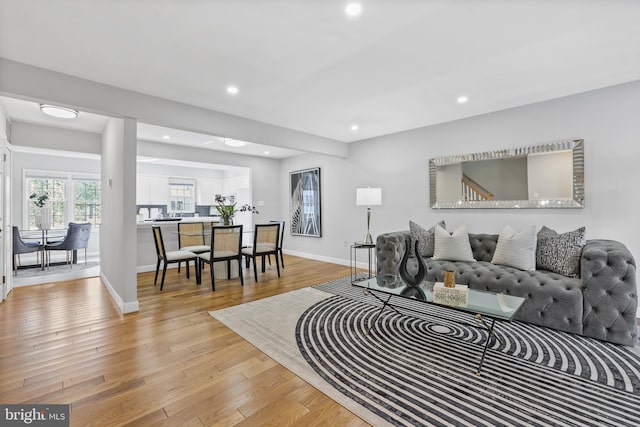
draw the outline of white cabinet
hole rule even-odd
[[[138,175],[136,182],[136,204],[141,205],[168,205],[170,198],[168,181],[168,177]]]
[[[146,205],[150,204],[149,183],[149,177],[145,176],[138,175],[136,178],[136,205]]]
[[[159,205],[169,205],[170,201],[170,192],[168,178],[166,177],[157,177],[151,176],[149,182],[149,189],[150,197],[152,204]]]
[[[215,205],[215,194],[223,194],[223,189],[222,180],[218,179],[213,179],[199,178],[197,184],[197,192],[198,190],[197,204],[202,205]]]

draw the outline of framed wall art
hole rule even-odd
[[[290,172],[290,214],[291,234],[300,236],[321,237],[321,199],[320,176],[320,168],[312,168],[305,170]]]

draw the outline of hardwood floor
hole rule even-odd
[[[194,276],[188,280],[174,269],[168,271],[163,293],[153,286],[153,273],[138,274],[139,313],[121,314],[98,278],[16,288],[0,306],[0,403],[71,403],[71,426],[151,425],[156,426],[306,425],[358,426],[367,424],[275,362],[209,315],[207,311],[244,303],[349,275],[348,267],[285,255],[285,267],[279,280],[273,265],[254,282],[250,270],[245,270],[245,286],[241,288],[239,280],[216,280],[216,292],[212,292],[206,268],[203,274],[203,285],[196,286]]]

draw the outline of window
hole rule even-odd
[[[169,178],[170,194],[170,206],[169,210],[172,212],[194,212],[195,210],[194,198],[195,192],[195,180],[177,179]]]
[[[101,223],[101,185],[98,175],[34,170],[24,170],[24,186],[25,192],[24,217],[23,224],[26,229],[37,229],[36,216],[41,215],[41,209],[35,205],[29,197],[34,193],[39,196],[46,193],[48,197],[46,205],[51,208],[52,214],[51,227],[55,229],[66,229],[69,222],[90,222],[95,230]]]
[[[96,228],[101,222],[101,189],[100,182],[96,180],[74,180],[73,184],[74,188],[74,209],[73,220],[76,222],[89,222]]]
[[[28,207],[27,212],[27,229],[36,229],[36,215],[40,215],[40,208],[35,205],[28,197],[34,193],[38,195],[47,194],[48,196],[47,205],[52,209],[52,228],[66,228],[65,213],[66,198],[65,197],[65,186],[66,180],[61,178],[37,177],[28,177],[26,183],[26,199]]]

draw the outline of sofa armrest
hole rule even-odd
[[[637,301],[636,266],[633,256],[622,243],[610,240],[589,240],[583,250],[581,261],[581,276],[583,283],[583,299],[584,303],[583,318],[583,334],[595,338],[625,345],[634,345],[637,337],[637,327],[636,323]]]
[[[404,254],[405,250],[405,241],[410,240],[410,230],[405,230],[403,231],[399,231],[380,234],[376,240],[376,256],[377,274],[397,274],[397,269]]]

